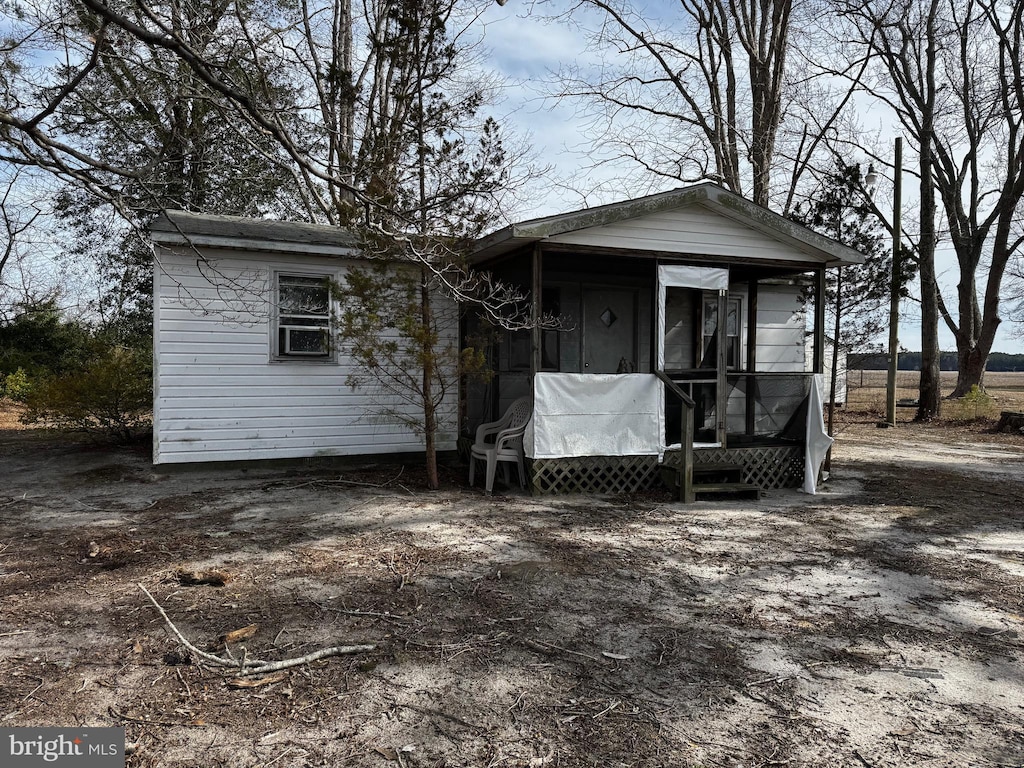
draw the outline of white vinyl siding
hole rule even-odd
[[[787,244],[696,204],[677,209],[644,215],[640,217],[552,236],[544,242],[552,243],[717,257],[776,260],[790,262],[806,261],[809,265],[821,263],[821,259],[802,252]]]
[[[273,290],[275,274],[316,274],[342,279],[347,263],[337,258],[207,249],[197,265],[196,252],[159,248],[154,282],[155,312],[154,464],[418,452],[424,449],[423,438],[408,427],[378,416],[380,403],[415,414],[414,406],[402,406],[396,399],[374,393],[371,388],[352,389],[345,381],[356,370],[341,352],[333,361],[275,360]],[[438,450],[454,450],[455,427],[438,437]],[[446,422],[454,425],[455,396],[445,406]]]
[[[761,286],[758,293],[756,367],[758,371],[775,372],[806,372],[805,341],[807,330],[807,317],[799,298],[800,286]]]

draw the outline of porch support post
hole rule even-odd
[[[536,243],[533,248],[532,257],[531,280],[531,335],[530,382],[531,394],[535,374],[542,369],[542,331],[540,325],[542,314],[542,256],[540,244]]]
[[[817,273],[816,277],[815,300],[815,313],[812,372],[818,374],[824,373],[825,324],[826,282],[826,272],[823,266]]]
[[[690,504],[696,501],[693,485],[693,454],[694,432],[694,410],[691,404],[682,403],[682,427],[681,434],[682,468],[679,478],[679,485],[678,500],[683,503]]]
[[[717,359],[717,393],[716,402],[717,424],[717,440],[723,448],[727,447],[726,442],[726,410],[728,401],[727,382],[726,376],[728,361],[728,340],[727,327],[728,291],[720,290],[718,294]]]
[[[746,378],[746,404],[745,408],[746,418],[745,430],[747,435],[753,435],[755,430],[755,415],[756,401],[755,392],[756,380],[753,375],[756,369],[756,356],[758,297],[758,282],[755,278],[748,282],[748,302],[746,342],[747,346],[746,363],[746,370],[748,374]]]

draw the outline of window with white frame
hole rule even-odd
[[[700,367],[716,367],[718,320],[718,298],[716,294],[705,293],[703,303],[702,330],[702,351]],[[740,338],[741,316],[741,304],[739,298],[729,297],[726,303],[727,316],[726,331],[726,362],[728,370],[737,370],[741,368],[741,347]]]
[[[276,318],[276,357],[280,359],[330,359],[332,355],[331,346],[331,304],[327,275],[282,274],[276,276],[277,313]]]

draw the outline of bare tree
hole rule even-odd
[[[303,197],[306,219],[363,228],[399,243],[410,244],[420,221],[420,206],[397,190],[391,169],[400,151],[392,142],[408,138],[408,96],[396,100],[388,93],[403,86],[389,81],[387,28],[401,12],[400,0],[367,0],[358,19],[351,19],[350,0],[308,0],[299,6],[267,4],[219,4],[225,19],[219,45],[210,49],[211,30],[181,23],[177,0],[154,5],[141,0],[112,4],[99,0],[75,0],[71,8],[86,18],[87,35],[73,35],[48,4],[32,10],[18,36],[0,51],[18,77],[0,81],[7,93],[7,109],[0,109],[0,160],[40,167],[125,211],[123,190],[126,184],[147,184],[147,170],[167,153],[157,150],[141,157],[109,157],[95,144],[81,141],[61,117],[76,114],[111,46],[140,44],[169,58],[200,97],[253,135],[271,141],[276,155],[264,154],[264,161],[287,164]],[[462,10],[449,16],[451,46],[464,50],[473,16]],[[463,143],[485,135],[483,119],[459,126]],[[474,190],[469,188],[472,199],[499,201],[504,189]],[[426,78],[413,83],[425,92],[439,81],[427,62]],[[464,295],[448,270],[437,275],[453,293]],[[464,70],[448,68],[443,74],[447,85],[457,84]],[[478,88],[470,96],[478,108],[486,101],[487,88]],[[58,66],[32,67],[30,62],[61,57]],[[367,35],[356,57],[351,40],[354,33]],[[128,71],[146,70],[145,64],[125,62]],[[267,74],[286,72],[287,83]],[[510,165],[520,157],[505,152]],[[463,9],[463,3],[452,2],[452,9]],[[172,136],[184,132],[171,126]],[[493,121],[485,129],[496,133]]]
[[[45,204],[55,212],[47,225],[62,237],[64,254],[53,254],[65,264],[88,264],[98,289],[90,307],[92,319],[123,342],[147,344],[151,323],[152,255],[141,229],[160,209],[175,208],[241,215],[289,214],[304,208],[283,155],[271,139],[233,117],[234,109],[208,88],[176,57],[164,48],[140,41],[76,4],[20,2],[9,29],[11,35],[0,54],[6,59],[7,112],[0,116],[3,137],[0,152],[11,165],[36,165],[59,176],[67,184],[47,190]],[[229,5],[203,0],[168,0],[162,7],[173,30],[228,73],[245,63],[234,51],[238,22]],[[265,73],[264,80],[280,105],[289,104],[280,69]],[[139,20],[143,9],[121,5],[121,10]]]
[[[918,418],[928,419],[940,410],[938,327],[941,318],[956,337],[959,371],[954,397],[966,394],[973,385],[983,386],[985,365],[1000,322],[1000,294],[1008,263],[1024,241],[1015,225],[1024,207],[1024,2],[1019,0],[899,0],[895,2],[841,3],[841,8],[857,41],[879,65],[873,80],[866,85],[869,92],[893,110],[920,154],[920,232],[916,243],[921,281],[922,333],[922,374]],[[937,285],[934,257],[940,220],[945,224],[959,267],[956,306],[947,305]]]
[[[203,13],[184,23],[178,0],[151,4],[143,0],[75,0],[73,7],[86,18],[90,42],[73,41],[63,67],[46,70],[47,88],[21,87],[15,109],[0,112],[0,126],[11,160],[41,166],[124,208],[120,184],[152,185],[146,165],[118,157],[116,162],[69,131],[59,116],[73,113],[94,84],[111,47],[123,41],[156,53],[181,70],[181,79],[210,106],[241,125],[240,133],[271,162],[291,170],[308,219],[344,226],[358,234],[366,254],[396,267],[391,275],[416,275],[416,318],[406,313],[389,327],[414,347],[400,364],[412,361],[423,369],[413,389],[423,411],[419,426],[426,439],[430,483],[438,484],[434,448],[440,394],[437,319],[431,296],[437,290],[456,302],[473,301],[490,320],[502,325],[522,325],[528,314],[524,295],[469,271],[463,261],[466,245],[494,221],[507,187],[517,183],[509,171],[518,156],[507,151],[497,124],[479,114],[489,95],[489,84],[474,79],[466,57],[472,50],[474,10],[460,0],[366,0],[357,19],[348,0],[305,0],[298,5],[219,3],[215,8],[222,19],[217,46]],[[127,62],[123,73],[138,76],[137,62]],[[206,271],[216,280],[226,277],[213,267]],[[384,380],[409,382],[408,375]],[[54,21],[55,40],[63,29]],[[366,44],[352,45],[357,34]]]
[[[6,179],[0,200],[0,221],[3,227],[0,233],[0,291],[8,287],[5,271],[8,273],[21,265],[25,258],[24,247],[24,238],[38,218],[42,215],[42,211],[35,205],[22,205],[16,200],[19,171],[17,169]],[[0,306],[0,319],[3,315],[3,308]],[[0,302],[4,297],[0,292]]]
[[[593,51],[606,52],[599,66],[571,65],[562,70],[560,97],[576,100],[591,120],[596,148],[613,162],[624,161],[641,172],[648,183],[712,179],[760,204],[790,212],[805,174],[817,162],[825,172],[832,164],[827,152],[812,164],[823,148],[822,141],[837,130],[841,114],[853,91],[848,87],[835,91],[834,82],[818,78],[811,53],[815,18],[812,4],[806,0],[679,0],[674,17],[665,18],[627,0],[582,0],[572,13],[589,31]],[[853,66],[854,82],[864,67]]]

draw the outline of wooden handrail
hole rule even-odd
[[[696,500],[693,485],[693,452],[694,430],[694,410],[696,405],[693,399],[662,370],[654,370],[655,374],[671,393],[678,397],[683,403],[683,409],[680,441],[681,449],[681,465],[678,476],[678,500],[683,503],[692,503]]]
[[[696,405],[695,401],[673,380],[662,370],[655,370],[654,373],[666,386],[670,391],[678,397],[688,409],[694,409]]]
[[[783,371],[757,371],[731,370],[727,372],[727,378],[731,379],[740,378],[758,378],[762,379],[801,378],[807,379],[816,375],[811,372]]]

